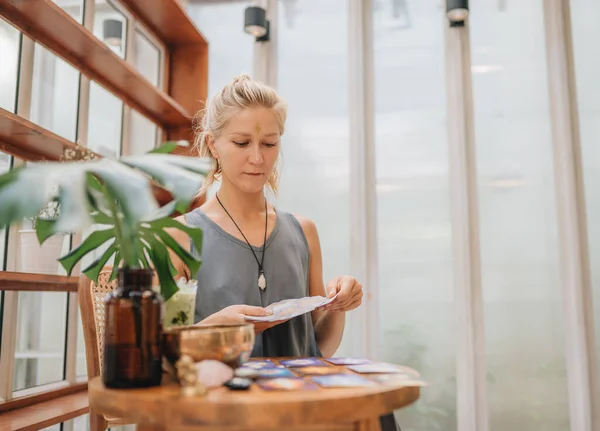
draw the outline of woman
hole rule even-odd
[[[222,183],[215,195],[198,208],[180,217],[180,221],[203,230],[202,266],[197,274],[189,275],[181,260],[172,254],[172,259],[179,273],[198,280],[195,321],[207,324],[227,324],[248,322],[245,316],[265,316],[267,312],[264,307],[279,300],[309,296],[336,296],[332,302],[321,309],[282,322],[255,322],[256,340],[252,355],[262,357],[287,356],[333,356],[341,342],[345,321],[345,313],[358,307],[362,301],[362,286],[355,278],[348,276],[335,277],[323,286],[320,242],[315,224],[307,218],[277,210],[267,201],[264,191],[266,186],[276,193],[278,178],[277,164],[280,152],[280,141],[286,119],[286,105],[272,88],[253,81],[248,76],[240,76],[228,85],[209,102],[202,115],[195,143],[200,155],[212,159],[213,167],[200,193],[204,194],[216,179]],[[188,237],[180,231],[172,231],[172,235],[183,245],[193,248]],[[386,419],[392,427],[382,429],[396,429],[392,415]]]

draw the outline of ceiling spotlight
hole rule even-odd
[[[119,47],[121,46],[123,29],[123,24],[121,21],[114,19],[107,19],[103,21],[103,39],[106,44],[110,46]]]
[[[447,0],[447,16],[452,26],[463,26],[465,20],[469,14],[469,9],[468,0]]]
[[[245,9],[244,24],[244,28],[245,32],[253,36],[258,39],[267,36],[269,27],[268,22],[266,18],[266,12],[263,8],[255,6],[250,6]]]

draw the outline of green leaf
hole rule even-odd
[[[109,282],[111,282],[117,278],[120,265],[122,259],[121,254],[119,249],[115,255],[113,267],[111,274],[109,278]]]
[[[114,218],[104,213],[97,211],[99,212],[96,212],[92,213],[92,219],[95,224],[108,225],[114,225]]]
[[[55,228],[56,220],[52,220],[42,219],[38,217],[36,219],[35,228],[38,241],[41,246],[49,237],[51,237],[55,232]]]
[[[154,149],[148,152],[147,154],[161,154],[170,153],[176,149],[179,145],[176,141],[168,141]]]
[[[169,254],[166,247],[159,241],[151,235],[146,235],[145,238],[150,244],[150,248],[148,248],[148,252],[159,280],[161,294],[166,301],[178,291],[178,288],[173,278],[172,265]]]
[[[190,237],[193,243],[196,250],[200,254],[202,250],[202,243],[203,233],[201,229],[188,226],[174,219],[167,218],[158,220],[149,223],[150,227],[154,230],[158,228],[164,229],[165,228],[173,228],[181,230],[187,233]]]
[[[118,162],[107,159],[102,159],[89,167],[90,171],[100,178],[108,193],[110,199],[117,202],[119,208],[122,212],[125,219],[125,225],[132,230],[137,229],[137,226],[145,216],[152,213],[157,210],[158,205],[152,192],[149,178],[141,174]]]
[[[95,231],[88,236],[82,243],[80,246],[72,250],[67,254],[59,259],[59,261],[66,271],[69,276],[77,262],[84,256],[115,236],[115,228],[111,228],[105,230]]]
[[[156,211],[148,216],[144,217],[143,222],[151,222],[163,218],[168,217],[173,214],[176,209],[178,202],[177,200],[173,200],[161,207]]]
[[[177,156],[170,155],[154,154],[147,154],[149,155],[124,157],[120,160],[126,164],[145,172],[160,183],[163,187],[173,194],[177,199],[185,201],[190,201],[200,188],[204,180],[204,176],[192,171],[186,169],[176,164],[170,162],[172,158]]]
[[[161,230],[157,230],[153,233],[158,236],[165,245],[176,253],[178,256],[190,270],[190,273],[196,275],[201,265],[201,261],[196,259],[195,257],[186,250],[175,240],[166,232]]]
[[[82,272],[91,280],[97,283],[98,281],[98,277],[100,273],[109,259],[114,254],[118,251],[118,245],[113,243],[105,252],[101,257],[96,260],[85,269]]]
[[[147,268],[146,269],[151,267],[148,261],[145,253],[146,249],[145,245],[140,241],[138,246],[140,251],[139,251],[138,255],[139,257],[139,261],[143,268]]]
[[[50,166],[58,164],[49,162],[47,165],[32,165],[25,168],[17,169],[0,176],[0,224],[0,228],[7,226],[14,221],[37,216],[43,205],[51,199],[51,184],[48,184],[48,175],[53,171]]]

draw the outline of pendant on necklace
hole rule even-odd
[[[265,290],[266,288],[266,279],[264,275],[264,273],[261,269],[260,274],[260,275],[258,279],[258,286],[261,290]]]

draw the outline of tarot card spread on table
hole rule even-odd
[[[282,365],[289,368],[301,367],[318,366],[328,366],[327,364],[318,358],[309,357],[307,358],[298,358],[286,360],[281,360],[280,363]]]
[[[258,371],[255,377],[258,378],[269,378],[290,377],[296,377],[289,369],[285,368],[277,368],[271,368],[259,370]]]
[[[338,387],[355,387],[374,386],[376,383],[361,376],[353,374],[334,374],[336,375],[316,376],[310,378],[318,384],[323,387],[329,388]]]
[[[345,371],[339,367],[331,366],[310,366],[306,367],[300,367],[294,369],[294,373],[304,376],[321,375],[343,374]]]
[[[362,374],[375,374],[379,373],[386,374],[399,373],[412,374],[416,377],[419,377],[419,375],[416,371],[409,368],[391,364],[387,363],[368,363],[370,364],[351,365],[347,366],[348,369]]]
[[[365,358],[342,357],[336,357],[334,358],[326,358],[326,361],[336,365],[356,365],[369,364],[373,362]]]
[[[257,385],[264,390],[314,390],[318,388],[314,383],[306,381],[301,378],[272,378],[274,379],[262,380],[257,381]]]

